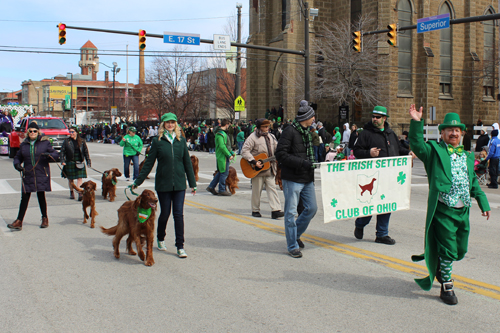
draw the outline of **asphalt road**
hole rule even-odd
[[[239,191],[232,197],[213,196],[205,191],[215,168],[215,156],[198,152],[200,169],[197,195],[186,195],[185,216],[185,248],[189,257],[182,260],[175,255],[173,221],[167,225],[167,252],[154,251],[155,265],[147,268],[139,258],[125,254],[125,239],[120,246],[122,257],[118,260],[113,257],[111,238],[101,233],[98,226],[111,227],[117,223],[116,211],[125,200],[124,189],[128,183],[123,179],[118,181],[117,200],[111,203],[97,196],[97,228],[93,229],[83,223],[81,203],[69,199],[68,186],[55,163],[51,165],[53,191],[47,194],[50,225],[49,229],[40,229],[40,215],[36,196],[32,196],[22,232],[12,232],[5,226],[16,219],[20,198],[20,178],[7,157],[0,157],[0,308],[0,332],[230,332],[392,332],[396,331],[419,332],[498,332],[500,307],[499,224],[500,191],[484,188],[492,207],[492,218],[486,222],[475,203],[471,210],[471,230],[468,255],[454,266],[454,276],[459,305],[447,306],[439,300],[439,284],[435,282],[432,291],[422,291],[412,279],[426,275],[424,264],[411,262],[410,255],[422,253],[427,193],[425,170],[417,160],[413,169],[411,210],[392,213],[389,234],[398,242],[393,246],[375,243],[375,223],[366,226],[364,240],[356,240],[353,235],[354,220],[347,220],[323,224],[319,170],[317,174],[316,188],[320,209],[303,238],[305,245],[303,258],[295,259],[287,255],[282,219],[272,221],[267,196],[263,192],[261,210],[263,218],[252,218],[250,206],[250,181],[240,174]],[[89,143],[93,168],[103,171],[113,167],[123,168],[120,146]],[[153,172],[140,190],[155,188]],[[100,185],[100,173],[90,170],[87,175]]]

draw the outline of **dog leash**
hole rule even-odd
[[[88,166],[87,167],[99,173],[104,175],[105,173],[95,169],[95,168]]]
[[[127,187],[124,190],[125,195],[129,201],[131,200],[128,196],[126,190],[129,189],[129,190],[133,195],[138,196],[138,194],[134,192],[131,186],[133,186],[131,185]]]

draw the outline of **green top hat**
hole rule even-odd
[[[172,120],[177,122],[177,118],[175,114],[173,113],[168,113],[164,114],[161,118],[161,121],[164,122],[168,121],[172,121]]]
[[[456,113],[451,112],[446,114],[443,123],[439,125],[438,130],[440,131],[444,129],[444,128],[455,127],[459,127],[463,132],[466,128],[465,124],[461,123],[459,115]]]
[[[384,116],[389,117],[387,113],[387,108],[382,106],[375,106],[372,112],[374,114],[376,114]]]

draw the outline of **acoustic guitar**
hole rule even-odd
[[[259,168],[255,165],[250,164],[246,159],[242,158],[240,160],[240,165],[242,172],[246,178],[253,178],[259,174],[260,173],[267,170],[271,167],[271,163],[269,162],[276,160],[276,156],[268,157],[267,153],[262,153],[255,156],[254,157],[255,161],[259,161],[263,164],[263,168]]]

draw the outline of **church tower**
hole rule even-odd
[[[79,63],[80,68],[81,66],[81,75],[88,75],[92,74],[92,80],[97,80],[97,73],[99,70],[99,59],[97,55],[97,49],[95,45],[89,40],[81,47],[81,57]]]

